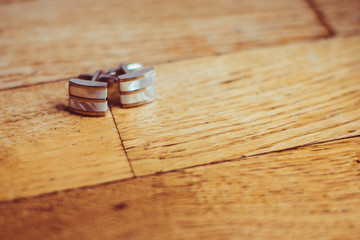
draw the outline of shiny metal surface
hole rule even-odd
[[[106,99],[107,97],[107,83],[102,82],[90,81],[78,79],[70,79],[69,84],[69,95],[83,98],[94,99]]]
[[[69,84],[69,109],[73,112],[89,116],[104,116],[108,108],[108,98],[111,103],[120,102],[121,106],[125,108],[139,106],[152,101],[156,98],[156,75],[155,71],[152,67],[135,71],[143,66],[137,63],[127,65],[123,63],[104,74],[100,69],[94,74],[83,74],[79,75],[79,79],[70,79]]]
[[[140,63],[130,63],[132,64],[127,64],[127,66],[126,66],[129,71],[135,71],[140,69],[144,66]]]
[[[153,74],[147,77],[140,79],[132,81],[120,82],[119,83],[119,88],[121,92],[125,92],[134,91],[150,86],[156,83],[156,74],[154,71]]]
[[[100,100],[86,99],[70,96],[69,99],[69,104],[70,110],[74,111],[78,113],[81,112],[81,114],[88,115],[98,115],[95,113],[103,114],[107,111],[107,107],[108,105],[106,100]]]
[[[149,68],[143,69],[136,71],[130,72],[122,75],[118,75],[119,82],[132,81],[148,77],[155,73],[155,72],[154,68],[150,67]]]
[[[73,96],[90,99],[106,99],[107,97],[107,90],[106,88],[102,89],[104,88],[83,87],[79,87],[71,85],[69,85],[69,93],[72,97]]]
[[[81,87],[82,86],[98,88],[105,88],[107,87],[107,83],[105,82],[92,81],[79,79],[78,79],[73,78],[69,80],[69,85],[76,85]]]
[[[156,86],[154,85],[152,85],[150,86],[134,92],[135,93],[121,94],[120,97],[120,101],[123,107],[131,107],[131,105],[137,104],[141,104],[141,105],[152,101],[156,99]]]

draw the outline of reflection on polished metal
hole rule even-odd
[[[126,66],[129,71],[134,71],[139,70],[144,66],[140,63],[133,63],[129,64]]]
[[[120,92],[134,91],[150,86],[155,84],[156,82],[156,73],[144,78],[132,81],[120,82],[119,81],[119,86]]]
[[[140,79],[151,76],[152,75],[156,74],[154,69],[153,67],[149,67],[149,68],[142,69],[137,71],[130,72],[126,74],[120,75],[118,77],[120,82],[131,81],[132,81]]]
[[[73,97],[75,96],[70,96],[69,99],[69,106],[71,111],[79,114],[93,116],[104,116],[107,110],[107,101],[103,99],[88,99]]]
[[[150,67],[151,68],[148,68],[132,72],[122,75],[118,76],[119,82],[119,88],[121,93],[124,92],[135,91],[152,85],[156,83],[156,74],[154,68]]]
[[[101,82],[97,82],[85,80],[77,79],[70,79],[69,84],[69,94],[72,96],[80,97],[84,98],[93,99],[106,99],[107,97],[107,83]]]
[[[157,86],[153,85],[136,91],[131,92],[123,93],[120,95],[120,99],[122,107],[127,108],[139,106],[150,102],[156,99],[156,87]]]
[[[70,110],[76,113],[92,116],[102,116],[106,114],[107,108],[107,82],[99,82],[99,79],[103,72],[99,70],[92,76],[91,81],[87,80],[77,79],[70,79],[69,84],[69,106]]]

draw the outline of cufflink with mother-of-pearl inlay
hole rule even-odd
[[[71,111],[80,114],[90,116],[103,116],[107,112],[108,100],[112,103],[114,102],[119,103],[124,108],[136,107],[153,101],[156,97],[156,74],[154,68],[151,67],[142,69],[142,65],[138,63],[128,64],[121,63],[119,66],[108,70],[103,73],[100,69],[94,74],[81,74],[76,78],[69,79],[69,107]]]
[[[108,107],[107,100],[107,90],[108,82],[100,82],[99,79],[103,71],[99,70],[92,76],[91,80],[85,80],[74,78],[69,79],[69,107],[70,111],[80,114],[90,116],[101,116],[105,115]]]
[[[122,107],[127,108],[139,106],[153,101],[156,97],[156,74],[154,68],[151,67],[135,71],[120,75],[118,75],[118,79],[120,98],[120,102]]]

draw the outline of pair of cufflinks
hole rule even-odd
[[[154,68],[142,68],[142,65],[137,63],[129,64],[121,63],[119,66],[108,70],[104,72],[100,70],[97,71],[93,74],[81,74],[76,78],[71,78],[69,81],[69,108],[72,112],[83,115],[92,116],[104,116],[108,108],[108,101],[115,103],[119,103],[124,108],[128,108],[143,105],[152,101],[156,98],[156,74]]]

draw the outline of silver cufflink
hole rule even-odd
[[[99,78],[102,73],[103,72],[99,70],[92,76],[91,80],[85,80],[73,78],[69,80],[69,107],[70,111],[80,114],[84,115],[93,116],[102,116],[106,114],[108,104],[107,103],[107,82],[98,82]]]
[[[155,87],[156,79],[156,74],[154,68],[150,67],[150,68],[143,69],[118,76],[119,81],[118,81],[120,96],[120,102],[122,107],[127,108],[133,107],[141,105],[148,103],[152,101],[156,98],[156,85]]]
[[[128,64],[121,63],[119,66],[108,70],[104,73],[100,70],[93,74],[82,74],[75,78],[70,79],[69,84],[69,107],[71,111],[80,114],[90,116],[104,116],[107,110],[108,100],[114,103],[120,103],[122,107],[127,108],[140,106],[153,101],[156,97],[156,74],[154,68],[141,69],[142,65],[138,63]]]

